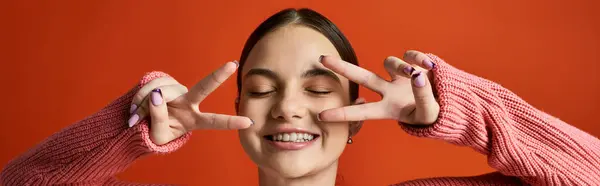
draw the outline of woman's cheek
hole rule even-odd
[[[240,102],[240,111],[239,115],[249,117],[254,120],[257,119],[261,119],[260,116],[264,117],[266,113],[269,113],[270,106],[269,101],[269,99],[256,99],[246,98],[246,99]]]
[[[322,98],[320,98],[313,100],[313,105],[317,106],[314,108],[317,109],[319,112],[325,110],[335,108],[343,107],[345,104],[343,100],[345,99],[341,96],[335,96],[334,94],[334,96]]]

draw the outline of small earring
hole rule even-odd
[[[352,144],[353,142],[352,137],[348,137],[347,145],[348,144]]]

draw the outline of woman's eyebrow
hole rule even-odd
[[[274,72],[268,69],[260,68],[253,68],[248,71],[244,77],[247,78],[251,76],[257,75],[264,76],[273,80],[278,80],[279,78],[279,76]]]
[[[320,68],[314,68],[312,69],[304,72],[301,77],[304,78],[309,78],[318,76],[322,76],[327,77],[338,82],[341,86],[341,81],[332,71]],[[244,76],[244,78],[247,78],[251,76],[257,75],[264,76],[270,79],[275,80],[279,80],[279,75],[273,71],[269,70],[270,69],[258,68],[253,68],[248,71]]]
[[[332,71],[320,68],[314,68],[312,69],[307,71],[302,74],[302,77],[305,78],[309,78],[319,76],[324,76],[332,79],[341,84],[341,81]]]

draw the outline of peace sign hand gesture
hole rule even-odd
[[[172,78],[168,77],[159,78],[152,81],[141,88],[135,96],[133,102],[131,110],[132,114],[128,122],[129,127],[135,126],[143,117],[150,116],[150,137],[152,141],[158,145],[165,144],[193,130],[202,129],[241,129],[250,127],[253,123],[251,119],[241,116],[234,116],[204,112],[200,111],[198,106],[203,100],[229,77],[235,72],[238,66],[237,62],[229,62],[206,77],[199,82],[188,92],[187,89]]]
[[[407,51],[404,56],[404,61],[396,57],[389,57],[385,59],[384,66],[392,80],[388,81],[367,70],[337,58],[326,56],[322,56],[320,60],[324,66],[358,84],[378,93],[383,97],[381,101],[326,110],[319,114],[319,119],[323,121],[339,122],[340,121],[360,121],[378,119],[393,119],[407,124],[420,125],[429,125],[434,123],[437,119],[440,109],[433,92],[431,79],[432,75],[430,70],[436,67],[433,61],[426,55],[417,51]]]

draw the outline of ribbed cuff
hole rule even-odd
[[[140,136],[143,141],[143,145],[147,148],[152,152],[157,153],[169,153],[175,151],[183,146],[189,139],[191,135],[191,131],[178,138],[168,143],[162,145],[158,145],[153,142],[150,138],[150,121],[144,119],[137,125],[132,129]],[[140,81],[139,88],[143,87],[145,85],[151,81],[163,77],[170,77],[169,75],[163,72],[157,71],[146,73]]]
[[[486,131],[479,131],[486,127],[478,125],[485,125],[481,120],[482,116],[481,109],[478,105],[478,99],[477,94],[473,91],[491,91],[480,78],[460,70],[452,66],[437,56],[430,54],[427,55],[436,63],[436,67],[432,69],[434,78],[433,85],[438,96],[437,98],[440,106],[440,112],[437,120],[434,124],[425,126],[412,125],[400,123],[400,126],[408,133],[415,136],[431,138],[442,139],[451,143],[465,145],[466,140],[474,142],[484,148],[487,137],[478,135],[486,134]],[[478,150],[484,150],[479,147]]]

